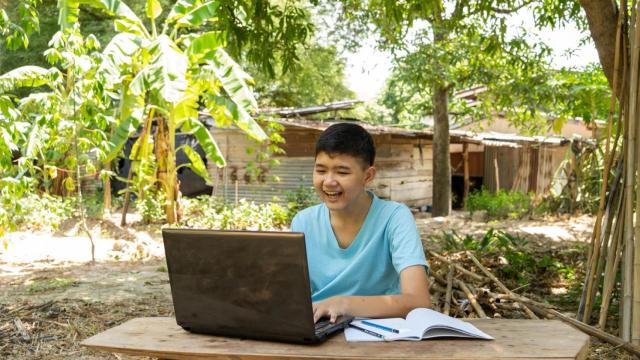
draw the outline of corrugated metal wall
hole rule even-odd
[[[217,196],[222,197],[231,202],[236,201],[236,182],[232,178],[230,171],[235,168],[240,176],[237,176],[237,198],[240,199],[244,198],[256,202],[271,202],[286,203],[286,199],[287,191],[294,191],[301,186],[309,188],[312,187],[312,175],[314,159],[309,157],[302,158],[278,158],[280,164],[267,172],[267,178],[271,176],[276,176],[280,178],[280,182],[272,181],[267,179],[264,183],[247,183],[244,179],[244,175],[246,171],[246,164],[242,163],[231,163],[224,169],[213,170],[214,173],[218,172],[218,182],[214,188],[214,192]]]
[[[495,192],[499,183],[500,189],[507,190],[511,190],[519,168],[519,159],[520,153],[519,148],[490,146],[485,145],[484,178],[483,183],[485,188],[490,191]],[[496,172],[498,177],[496,182]]]
[[[567,147],[535,146],[523,146],[518,148],[491,146],[485,146],[484,187],[490,191],[497,191],[495,162],[497,162],[500,189],[524,192],[534,192],[538,194],[545,194],[554,180],[556,173],[566,154]]]

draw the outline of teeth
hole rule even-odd
[[[335,196],[340,194],[340,192],[327,192],[325,191],[326,194],[330,196]]]

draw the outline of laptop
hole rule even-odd
[[[163,229],[162,233],[176,320],[179,326],[190,332],[226,336],[298,343],[316,343],[324,341],[328,336],[347,327],[352,318],[342,316],[334,325],[325,320],[314,324],[304,234],[295,232],[229,231],[186,229]]]

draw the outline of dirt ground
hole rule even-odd
[[[135,222],[127,228],[118,227],[119,218],[115,216],[110,219],[90,222],[90,229],[94,237],[96,264],[89,264],[91,249],[89,238],[80,234],[77,222],[70,221],[55,232],[15,232],[7,235],[8,245],[6,250],[0,247],[0,359],[130,359],[126,356],[92,351],[79,346],[81,340],[132,318],[144,316],[172,316],[173,309],[158,225],[141,226]],[[455,213],[448,218],[431,218],[417,213],[416,220],[425,246],[431,248],[430,236],[454,230],[461,235],[483,233],[490,228],[507,230],[511,233],[520,235],[541,246],[571,246],[576,243],[589,243],[594,218],[587,216],[487,222],[472,218],[466,213]],[[594,340],[590,353],[590,359],[623,359],[630,358],[618,350]]]

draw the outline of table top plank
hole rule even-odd
[[[528,359],[586,359],[589,341],[589,336],[557,320],[527,320],[481,319],[469,320],[478,328],[495,337],[494,341],[461,339],[442,339],[438,340],[352,343],[346,342],[343,334],[337,334],[320,345],[299,345],[274,342],[239,339],[189,333],[178,326],[173,317],[155,317],[151,318],[137,318],[105,331],[83,341],[82,345],[98,350],[169,359],[222,359],[265,360],[286,358],[291,360],[330,359],[371,359],[446,360],[495,359],[505,360]]]

